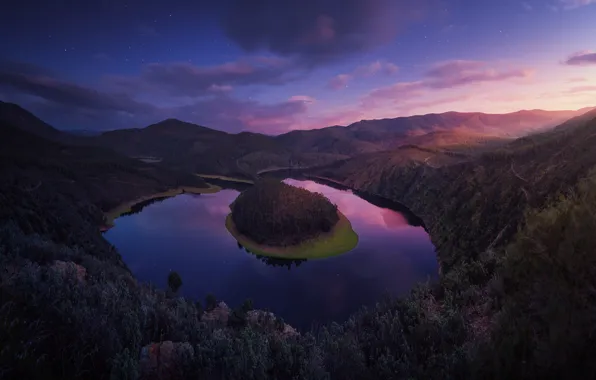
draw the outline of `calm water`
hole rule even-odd
[[[314,323],[344,320],[363,305],[372,305],[386,294],[399,295],[407,293],[416,283],[436,278],[438,267],[433,246],[423,228],[409,225],[402,213],[371,204],[348,191],[335,189],[315,182],[287,179],[287,183],[325,194],[348,217],[359,237],[359,244],[354,250],[338,257],[318,260],[310,260],[288,266],[274,266],[243,250],[225,228],[225,219],[229,211],[229,204],[238,196],[238,191],[229,189],[216,194],[200,195],[184,194],[149,205],[136,214],[118,218],[115,226],[104,235],[116,247],[137,279],[165,288],[170,269],[179,272],[184,283],[180,291],[183,296],[203,300],[209,292],[233,307],[242,303],[246,298],[251,298],[256,308],[267,309],[282,316],[288,323],[303,329]]]

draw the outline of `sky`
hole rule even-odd
[[[269,134],[347,124],[362,120],[451,111],[501,113],[527,109],[577,109],[596,104],[596,0],[162,0],[63,0],[47,1],[19,0],[0,13],[0,100],[17,103],[59,129],[103,130],[143,127],[171,117],[230,132],[251,131]]]

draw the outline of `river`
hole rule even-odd
[[[232,307],[240,305],[246,298],[252,299],[255,308],[272,311],[297,328],[304,329],[317,324],[344,320],[364,305],[371,306],[386,295],[404,295],[417,283],[436,279],[438,268],[434,248],[424,228],[410,224],[413,218],[396,205],[392,207],[390,202],[371,203],[348,190],[342,190],[308,180],[285,179],[286,183],[324,194],[347,216],[359,237],[359,244],[352,251],[336,257],[298,262],[261,258],[245,251],[228,232],[225,226],[225,218],[230,211],[228,206],[239,194],[238,190],[226,189],[214,194],[184,194],[147,205],[133,214],[122,216],[115,221],[115,226],[104,235],[119,251],[127,265],[139,281],[148,282],[165,289],[169,270],[177,271],[184,281],[179,293],[189,298],[203,300],[209,292]]]

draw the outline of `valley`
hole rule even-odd
[[[593,110],[565,111],[524,111],[503,115],[449,113],[360,122],[346,127],[334,127],[269,136],[246,132],[231,134],[170,119],[146,128],[77,136],[56,130],[17,105],[2,103],[0,107],[0,280],[3,296],[0,312],[0,366],[23,378],[103,378],[135,373],[152,378],[140,363],[139,354],[155,343],[191,346],[192,353],[172,357],[183,377],[245,379],[247,365],[288,380],[298,373],[309,379],[349,379],[392,378],[393,374],[413,378],[559,378],[596,373],[593,363],[582,358],[592,345],[594,269],[594,206],[596,116]],[[184,246],[211,252],[180,277],[197,291],[219,281],[210,274],[209,262],[220,260],[217,250],[263,268],[276,260],[248,255],[225,228],[225,217],[238,193],[230,188],[216,192],[229,178],[245,188],[264,177],[281,175],[286,169],[293,174],[354,190],[346,195],[371,208],[365,197],[402,203],[415,214],[398,218],[393,210],[389,222],[411,224],[408,220],[420,219],[436,251],[437,267],[427,266],[389,298],[380,297],[381,284],[374,292],[358,294],[353,302],[312,330],[304,316],[300,334],[288,336],[278,295],[275,322],[270,324],[249,320],[250,303],[231,297],[232,310],[217,304],[210,296],[203,306],[197,293],[180,296],[165,288],[166,272],[143,268],[143,251],[160,262],[162,271],[169,263],[157,251],[184,252]],[[376,228],[362,234],[357,227],[364,214],[344,212],[360,237],[356,250],[318,264],[310,260],[288,273],[300,273],[310,267],[322,279],[337,261],[337,268],[360,268],[385,279],[395,275],[380,268],[391,248],[403,243],[377,238]],[[175,239],[160,245],[155,228],[144,230],[137,225],[147,218],[167,232],[168,208],[175,210],[178,229],[169,230],[173,236],[188,227],[186,239],[200,233],[201,239],[177,246]],[[116,226],[102,235],[99,230],[137,203],[157,196],[161,201],[115,221]],[[194,213],[222,195],[224,214]],[[278,271],[271,281],[252,289],[254,299],[266,288],[283,282]],[[360,286],[355,276],[344,283],[351,289]],[[237,277],[248,283],[257,279],[252,274]],[[441,275],[430,281],[423,279],[432,271]],[[235,291],[218,284],[223,295]],[[213,315],[226,312],[225,323]],[[202,228],[212,220],[218,229]],[[145,283],[162,281],[161,289]],[[194,268],[203,280],[192,280]],[[193,228],[194,218],[200,218],[199,229]],[[383,212],[371,207],[374,217]],[[354,305],[370,305],[359,310]]]

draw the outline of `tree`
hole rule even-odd
[[[177,292],[182,285],[183,283],[181,277],[177,272],[173,271],[171,271],[168,276],[168,286],[172,292],[177,293]]]
[[[206,297],[205,304],[205,309],[206,311],[210,311],[214,309],[217,305],[217,301],[216,297],[212,294],[208,294]]]

